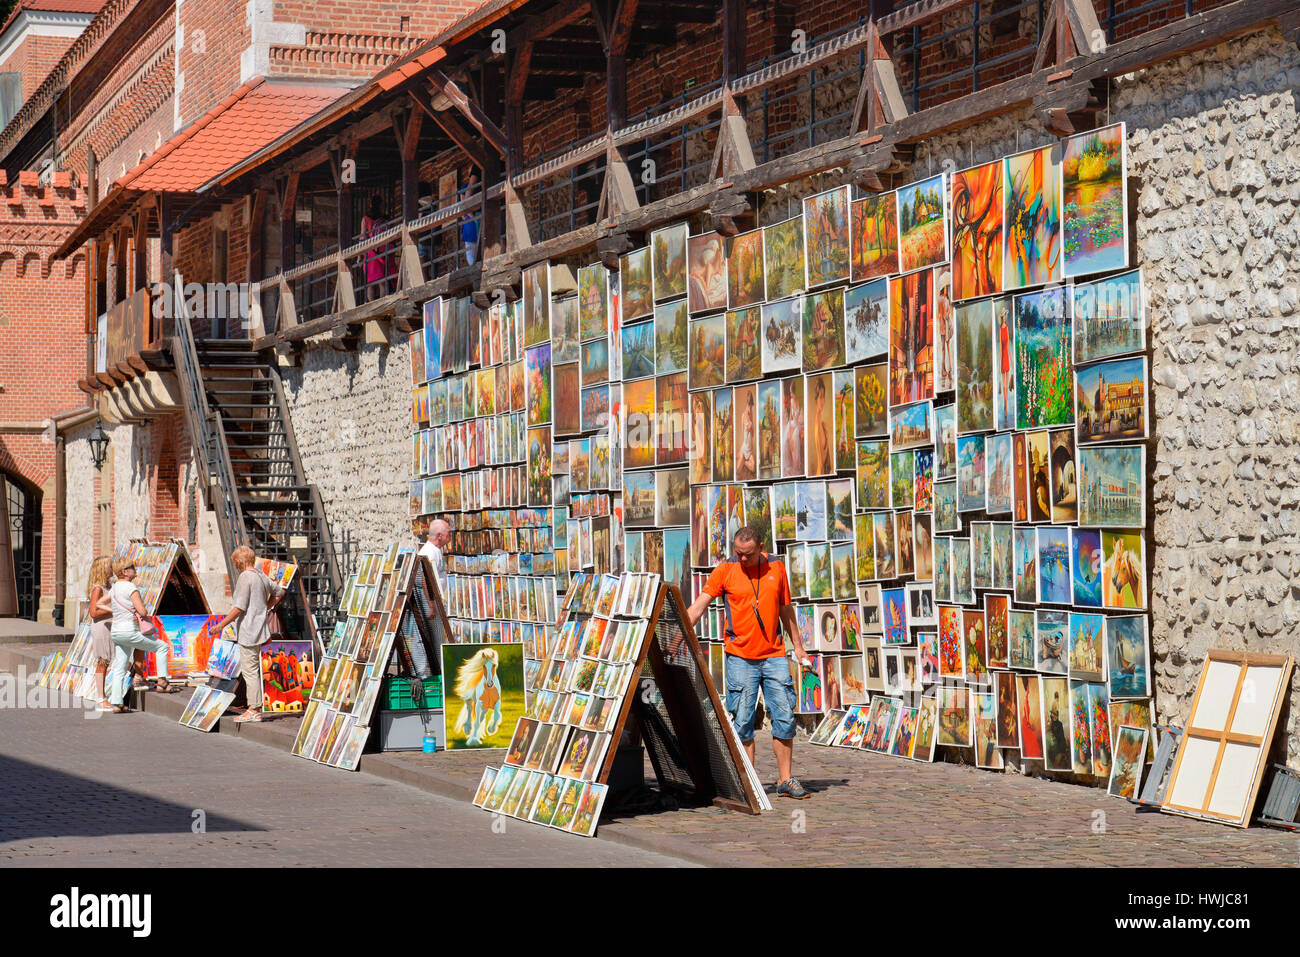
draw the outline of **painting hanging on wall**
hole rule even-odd
[[[852,203],[852,248],[851,277],[854,282],[900,273],[897,208],[897,194],[892,191],[867,196]]]
[[[850,273],[850,187],[843,186],[806,198],[803,202],[803,217],[805,233],[806,267],[806,288],[812,288],[829,283],[848,280]]]
[[[726,319],[722,313],[691,320],[689,334],[689,385],[692,390],[722,385],[725,381],[725,341]]]
[[[1073,424],[1073,368],[1071,356],[1071,328],[1065,305],[1064,287],[1056,287],[1014,297],[1015,327],[1015,384],[1017,411],[1016,428],[1024,430]]]
[[[653,297],[656,302],[685,296],[687,292],[687,250],[688,228],[685,222],[656,230],[651,235]]]
[[[657,411],[655,432],[657,440],[656,464],[661,465],[686,463],[688,451],[689,402],[686,373],[680,372],[659,377],[655,381]]]
[[[993,299],[993,385],[994,429],[1010,431],[1016,427],[1015,352],[1013,301],[1010,296]]]
[[[993,430],[993,301],[986,299],[956,307],[957,373],[957,429],[959,434]]]
[[[889,339],[889,306],[888,281],[883,278],[844,290],[845,338],[845,360],[849,365],[887,354]]]
[[[688,240],[688,296],[689,308],[692,313],[709,311],[726,308],[728,304],[728,272],[723,237],[715,231],[692,237]]]
[[[1113,360],[1078,369],[1075,375],[1075,413],[1079,444],[1124,440],[1143,439],[1147,437],[1147,404],[1148,384],[1146,356],[1137,356],[1124,359]]]
[[[925,269],[890,281],[889,405],[900,405],[934,397],[934,337],[932,308],[933,302],[933,270]]]
[[[1062,212],[1064,243],[1064,276],[1070,277],[1125,268],[1128,264],[1126,144],[1126,127],[1123,122],[1111,126],[1068,137],[1062,141]]]
[[[608,272],[603,264],[595,263],[578,268],[578,305],[580,320],[581,336],[584,341],[608,335],[609,329],[608,315],[609,293]]]
[[[653,297],[650,246],[629,252],[620,257],[620,294],[621,321],[625,323],[649,315],[653,307]]]
[[[942,263],[949,259],[946,223],[946,191],[943,173],[897,190],[898,231],[900,252],[900,270],[905,273]]]
[[[728,268],[729,306],[734,309],[763,303],[765,295],[765,278],[763,256],[763,229],[757,229],[733,237],[730,241],[730,252],[728,258]]]
[[[854,369],[856,402],[855,411],[855,435],[862,438],[887,435],[888,426],[888,368],[885,363],[875,365],[859,366]]]
[[[624,327],[620,333],[622,352],[622,366],[623,378],[629,380],[649,377],[655,375],[654,323],[647,321]]]
[[[524,310],[524,346],[534,346],[547,341],[550,324],[549,310],[551,301],[549,278],[549,267],[547,263],[539,263],[522,271],[522,295]]]
[[[951,197],[952,229],[952,267],[953,297],[955,301],[996,294],[1003,289],[1003,162],[995,161],[955,173],[952,178]]]
[[[1005,215],[1004,289],[1014,289],[1054,282],[1061,278],[1061,249],[1059,144],[1018,153],[1004,159],[1006,196]]]
[[[735,382],[760,378],[762,373],[760,346],[761,309],[757,306],[726,312],[726,382]]]
[[[654,344],[656,373],[663,374],[686,370],[688,362],[688,315],[685,299],[661,304],[654,307]]]
[[[766,227],[764,231],[764,265],[766,284],[766,299],[770,302],[790,296],[805,289],[805,263],[802,216],[795,216],[787,221]]]
[[[1073,324],[1074,361],[1079,364],[1144,351],[1146,342],[1141,275],[1140,269],[1090,282],[1075,283],[1071,288],[1071,313]]]
[[[803,297],[802,342],[802,367],[805,372],[816,372],[845,364],[845,319],[843,290],[835,290],[810,294]]]
[[[555,301],[551,305],[551,345],[553,362],[558,363],[578,361],[581,336],[578,301],[574,296]]]
[[[551,345],[544,341],[542,345],[526,349],[526,392],[528,404],[527,420],[529,427],[551,422]]]
[[[1136,528],[1145,528],[1145,446],[1098,446],[1078,448],[1079,523],[1085,525]]]
[[[782,301],[764,304],[761,309],[761,369],[763,374],[784,371],[798,371],[802,364],[802,351],[803,297],[796,297]]]
[[[757,396],[759,420],[758,429],[758,478],[761,482],[781,478],[781,421],[782,405],[781,386],[779,380],[767,380],[758,383]]]

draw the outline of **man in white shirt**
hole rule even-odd
[[[446,598],[447,579],[442,549],[451,539],[451,530],[449,525],[445,520],[435,519],[428,526],[426,542],[419,550],[419,554],[429,559],[432,566],[440,595]]]

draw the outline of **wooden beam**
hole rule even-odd
[[[472,134],[467,130],[447,111],[438,111],[434,109],[428,92],[418,89],[410,89],[407,94],[465,154],[475,166],[481,170],[485,164],[484,153]]]
[[[435,68],[429,71],[431,86],[446,96],[479,135],[487,141],[501,156],[505,156],[506,146],[505,134],[464,92],[461,88],[441,71]]]

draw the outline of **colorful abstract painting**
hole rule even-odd
[[[952,180],[951,212],[952,216],[952,260],[953,298],[957,301],[999,293],[1003,287],[1003,165],[1000,160],[955,173]]]
[[[890,281],[889,405],[901,405],[934,397],[933,271],[926,269]]]
[[[1004,158],[1006,199],[1005,205],[1004,289],[1015,289],[1058,281],[1061,277],[1061,243],[1059,146],[1049,146],[1023,152]]]

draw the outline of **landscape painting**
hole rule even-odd
[[[649,315],[653,307],[653,299],[650,246],[627,253],[620,257],[621,322],[625,323]]]
[[[728,267],[729,307],[735,309],[763,303],[765,293],[765,281],[763,243],[763,229],[757,229],[733,237],[730,241],[730,253],[728,257]]]
[[[651,237],[653,298],[656,302],[685,296],[687,292],[687,251],[688,225],[684,222],[654,231]]]
[[[1081,525],[1133,528],[1145,528],[1145,446],[1099,446],[1078,448],[1078,479],[1079,521]]]
[[[854,282],[900,273],[897,210],[897,192],[890,191],[868,196],[852,203],[852,246],[851,277]]]
[[[993,301],[987,299],[956,307],[957,370],[957,425],[958,435],[993,430]]]
[[[845,362],[851,364],[887,354],[889,337],[889,284],[884,278],[844,290],[845,336]]]
[[[1071,312],[1073,328],[1074,362],[1083,363],[1143,351],[1146,344],[1141,275],[1139,269],[1094,281],[1075,283],[1071,288]]]
[[[806,289],[833,282],[849,280],[850,271],[850,187],[843,186],[806,198],[803,203],[806,259]]]
[[[1066,312],[1064,287],[1056,287],[1015,297],[1015,350],[1016,427],[1022,430],[1073,424],[1071,337],[1070,321]]]
[[[946,193],[943,173],[897,190],[898,229],[900,252],[900,271],[905,273],[939,264],[949,259],[946,224]]]
[[[1070,277],[1125,268],[1128,264],[1126,145],[1126,128],[1123,122],[1066,138],[1062,143],[1062,211],[1064,242],[1064,276]]]
[[[766,300],[773,301],[787,297],[803,290],[806,284],[802,216],[798,216],[781,223],[764,228],[764,266],[766,281]]]
[[[763,374],[784,371],[798,371],[802,363],[802,349],[803,297],[799,296],[777,302],[763,304],[761,308],[761,370]]]

